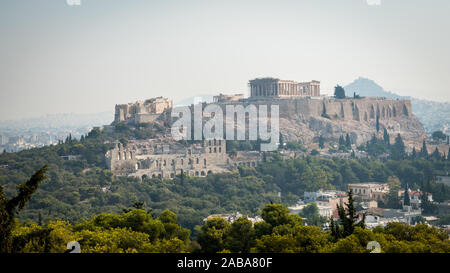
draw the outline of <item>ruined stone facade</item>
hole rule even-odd
[[[152,99],[125,104],[115,106],[115,117],[114,122],[117,123],[124,122],[137,124],[140,123],[146,123],[155,121],[163,112],[167,110],[172,109],[173,105],[172,100],[165,98],[161,97],[157,97]]]
[[[250,91],[250,97],[265,97],[280,98],[299,97],[303,97],[307,96],[314,97],[320,96],[320,81],[302,82],[298,82],[287,80],[282,80],[275,78],[257,78],[249,81]]]
[[[142,178],[146,176],[150,178],[173,178],[182,172],[190,176],[203,177],[211,173],[229,172],[235,169],[239,166],[256,167],[259,161],[261,161],[261,156],[259,152],[238,152],[237,156],[231,157],[226,154],[226,141],[222,140],[207,140],[188,145],[187,146],[168,138],[164,139],[151,139],[143,141],[132,141],[124,147],[121,143],[116,143],[116,146],[106,154],[106,161],[109,168],[117,175],[124,175]]]

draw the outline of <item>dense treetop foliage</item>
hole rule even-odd
[[[396,160],[325,158],[309,156],[284,161],[278,153],[264,155],[265,161],[255,168],[241,168],[235,173],[213,174],[205,178],[195,177],[179,176],[172,180],[151,179],[147,178],[142,180],[128,177],[114,177],[112,173],[104,168],[103,156],[111,144],[103,133],[94,131],[81,141],[68,139],[64,144],[0,155],[0,165],[8,166],[0,169],[0,183],[6,196],[13,196],[16,192],[16,186],[27,179],[44,164],[50,164],[47,173],[48,179],[44,181],[24,210],[19,216],[22,221],[26,219],[47,221],[56,218],[71,222],[82,220],[103,212],[119,212],[137,202],[143,202],[146,208],[151,209],[155,215],[159,215],[164,209],[169,209],[177,214],[181,225],[192,230],[208,215],[216,213],[239,212],[250,215],[259,215],[264,205],[272,201],[290,205],[303,196],[304,191],[315,191],[319,189],[334,189],[347,190],[348,183],[366,182],[370,181],[385,182],[391,177],[398,177],[402,189],[407,182],[410,189],[419,188],[433,194],[433,200],[440,202],[450,199],[450,190],[448,186],[434,182],[434,176],[448,172],[449,161],[410,157]],[[81,154],[79,160],[67,161],[59,156],[70,154]],[[399,204],[400,200],[392,200],[389,206],[394,207]],[[281,200],[277,195],[281,191]]]

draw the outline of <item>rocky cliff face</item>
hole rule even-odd
[[[262,105],[279,105],[280,115],[280,131],[283,136],[284,141],[297,141],[307,146],[318,140],[320,135],[328,141],[338,141],[340,136],[344,136],[348,133],[353,143],[359,145],[369,140],[375,133],[379,138],[383,138],[383,128],[386,128],[391,137],[391,141],[394,141],[396,135],[400,133],[405,143],[419,147],[426,136],[423,126],[411,111],[411,104],[409,100],[397,100],[382,98],[361,98],[357,99],[311,98],[306,97],[291,99],[244,99],[239,101],[224,103],[218,103],[225,115],[227,105],[241,105],[245,107],[249,105],[254,105],[258,108]],[[378,118],[380,129],[377,133],[376,126]],[[166,114],[167,120],[170,120],[170,115]],[[202,104],[204,108],[209,104]],[[193,110],[191,105],[191,115]]]
[[[267,99],[251,99],[240,101],[235,104],[254,105],[279,105],[280,113],[280,131],[285,141],[299,141],[306,146],[318,140],[320,135],[329,141],[338,141],[340,136],[344,136],[348,133],[353,143],[358,145],[367,141],[375,134],[379,137],[383,137],[383,128],[386,128],[393,142],[396,135],[400,134],[405,142],[416,145],[420,144],[426,136],[423,126],[411,111],[411,104],[409,100],[397,100],[373,97],[355,99],[351,98],[345,99],[323,98]],[[380,129],[377,133],[376,126],[377,118],[379,121]]]
[[[299,141],[304,144],[308,145],[317,140],[319,136],[323,136],[326,140],[337,141],[340,136],[344,136],[348,133],[353,143],[358,145],[367,141],[375,134],[379,137],[383,137],[383,128],[386,128],[391,137],[392,142],[396,135],[400,134],[406,143],[419,144],[426,136],[424,128],[417,118],[411,113],[411,103],[407,100],[397,100],[373,98],[365,98],[363,99],[346,99],[340,100],[334,99],[312,100],[305,99],[301,104],[307,104],[307,107],[299,108],[292,107],[292,105],[300,104],[294,100],[289,100],[282,103],[287,105],[280,106],[280,129],[285,141]],[[376,122],[378,116],[380,130],[377,133],[376,126]]]

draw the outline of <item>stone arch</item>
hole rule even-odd
[[[162,178],[162,176],[160,172],[158,175],[158,178]]]
[[[195,171],[195,176],[199,177],[197,176],[199,176],[199,171]]]
[[[364,112],[364,121],[368,121],[367,112]]]
[[[170,173],[170,178],[174,178],[175,174],[174,176],[174,173]]]
[[[214,173],[210,170],[208,170],[207,173],[208,175]]]
[[[201,171],[201,176],[205,176],[206,175],[204,170]]]
[[[154,174],[152,174],[152,178],[156,178],[156,175]]]
[[[148,178],[149,177],[145,174],[143,175],[142,175],[141,179],[144,180]]]

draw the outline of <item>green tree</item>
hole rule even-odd
[[[387,183],[389,187],[389,192],[386,200],[387,204],[386,204],[389,208],[393,208],[395,209],[400,208],[400,201],[398,195],[398,194],[401,184],[400,180],[397,177],[391,176],[387,178]]]
[[[405,150],[405,146],[401,136],[399,133],[395,139],[395,142],[393,146],[391,148],[391,155],[394,160],[399,160],[404,159],[406,154]]]
[[[384,143],[385,143],[388,148],[390,144],[390,137],[389,133],[388,133],[386,128],[385,127],[383,133],[383,137]]]
[[[301,211],[299,215],[302,217],[306,218],[305,222],[309,225],[312,225],[320,227],[327,222],[327,218],[322,216],[319,214],[319,210],[317,204],[313,202],[304,207]]]
[[[17,196],[12,198],[7,198],[4,194],[2,185],[0,187],[0,253],[6,253],[11,252],[12,248],[12,242],[11,231],[13,230],[15,223],[15,218],[16,214],[24,208],[26,204],[31,198],[39,186],[42,181],[46,179],[45,173],[46,173],[48,166],[44,165],[43,167],[36,171],[32,177],[24,184],[22,184],[17,187],[19,192]]]
[[[345,203],[344,206],[337,205],[337,207],[339,218],[338,222],[331,221],[330,225],[333,229],[331,231],[336,240],[340,238],[344,238],[353,234],[354,229],[358,226],[365,229],[365,216],[364,214],[362,220],[358,221],[358,218],[356,214],[356,209],[354,205],[353,193],[351,189],[348,193],[348,203]]]
[[[345,144],[348,149],[351,149],[351,140],[349,135],[347,132],[346,137]]]
[[[325,141],[322,135],[320,135],[319,138],[318,142],[319,144],[319,148],[322,149],[324,148],[324,145]]]
[[[344,99],[346,97],[344,88],[339,85],[338,84],[335,88],[334,93],[334,97],[338,99]]]
[[[233,252],[238,253],[249,253],[251,248],[255,246],[255,232],[253,227],[253,223],[245,217],[241,217],[234,221],[231,225],[230,231],[225,241],[225,248]]]
[[[442,158],[440,153],[437,147],[436,147],[434,151],[431,156],[434,160],[441,160],[441,158]]]
[[[291,225],[293,226],[297,224],[301,224],[302,222],[301,218],[295,215],[290,214],[289,210],[284,206],[281,204],[269,204],[264,207],[262,211],[262,218],[263,218],[265,222],[269,223],[272,227],[276,227],[282,225]]]
[[[409,184],[405,183],[404,194],[404,199],[403,202],[404,200],[403,204],[406,206],[409,206],[410,205],[410,201],[409,192],[408,185]]]
[[[216,217],[206,221],[206,223],[201,227],[201,231],[197,236],[197,240],[201,247],[201,251],[204,253],[216,253],[225,250],[225,241],[226,237],[229,232],[231,227],[230,223],[223,219],[218,217]]]
[[[442,140],[446,140],[447,138],[447,136],[441,131],[436,131],[432,133],[432,137],[435,141]]]
[[[427,146],[425,140],[423,140],[423,144],[420,152],[420,156],[423,158],[428,158],[428,151]]]

